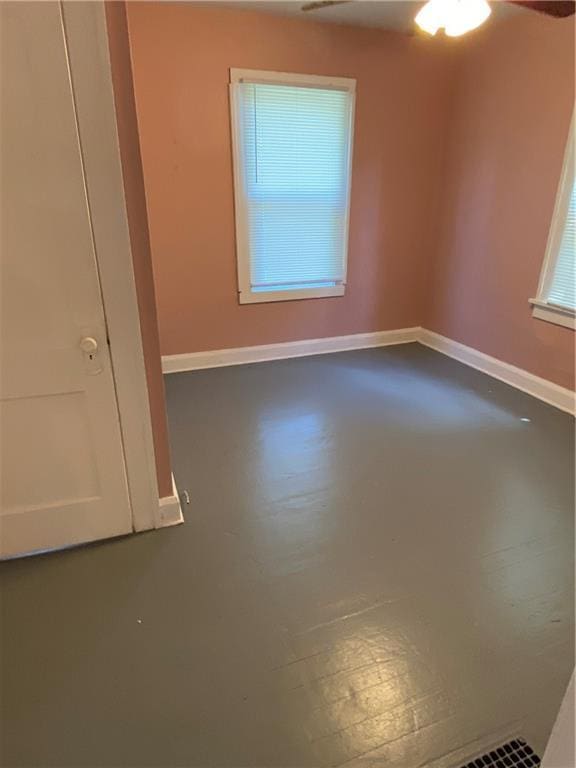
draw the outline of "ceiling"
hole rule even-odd
[[[216,0],[209,5],[214,6],[242,8],[280,15],[292,16],[329,22],[408,32],[412,30],[416,13],[423,4],[423,0],[357,0],[304,12],[300,9],[307,0],[299,2],[280,0],[248,0],[224,1]],[[511,14],[527,12],[520,8],[501,1],[491,3],[494,19]]]

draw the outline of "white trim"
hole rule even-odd
[[[234,68],[230,68],[230,83],[237,83],[247,82],[258,83],[267,83],[314,87],[314,86],[325,89],[331,88],[348,91],[354,93],[356,88],[356,80],[352,78],[312,75],[271,71],[258,70]]]
[[[403,329],[306,340],[265,345],[162,356],[162,366],[164,374],[203,369],[299,357],[414,342],[418,339],[420,328],[415,327]]]
[[[547,380],[534,375],[524,370],[431,331],[422,328],[418,340],[423,344],[454,359],[504,382],[568,413],[575,414],[576,410],[575,393],[568,389],[555,384]]]
[[[548,298],[551,285],[561,244],[575,176],[576,128],[576,119],[573,113],[570,125],[560,181],[558,187],[545,254],[540,275],[536,298],[528,301],[535,306],[533,312],[535,318],[561,325],[567,324],[558,321],[558,313],[548,312],[537,313],[537,306],[548,308]],[[566,327],[574,327],[574,325],[567,325]]]
[[[351,78],[331,77],[231,68],[229,89],[230,95],[230,121],[232,145],[237,272],[239,297],[239,304],[262,303],[343,296],[346,288],[347,272],[353,148],[354,144],[355,100],[356,80]],[[265,83],[280,85],[293,85],[347,91],[350,95],[350,120],[347,151],[347,185],[343,240],[346,245],[341,281],[335,286],[327,287],[312,287],[290,290],[254,291],[251,284],[250,255],[247,211],[243,171],[244,167],[243,150],[238,114],[237,90],[242,82]]]
[[[422,344],[506,383],[568,413],[575,414],[576,393],[547,380],[460,343],[423,328],[413,327],[402,329],[274,344],[162,356],[162,369],[165,374],[285,359],[415,342]]]
[[[174,475],[172,473],[172,495],[165,497],[160,497],[158,505],[159,508],[157,528],[174,526],[184,523],[184,520],[179,496],[175,481]]]
[[[542,760],[541,768],[564,768],[575,765],[575,730],[574,726],[575,720],[575,676],[573,671],[565,693]]]
[[[242,290],[239,294],[239,301],[242,304],[259,303],[265,303],[292,300],[303,300],[315,298],[326,298],[330,297],[343,296],[345,292],[345,284],[342,283],[332,287],[326,287],[276,291],[264,291]]]
[[[158,492],[151,422],[140,326],[123,184],[106,27],[103,2],[82,3],[65,2],[61,4],[69,55],[71,80],[76,105],[81,152],[85,170],[86,187],[110,346],[122,434],[134,530],[139,531],[156,527],[159,521]]]
[[[573,310],[544,302],[537,299],[528,300],[533,307],[532,314],[535,319],[544,320],[551,323],[576,330],[576,314]]]

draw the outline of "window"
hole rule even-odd
[[[231,69],[231,109],[235,182],[236,230],[240,303],[342,296],[345,292],[355,80],[348,79]]]
[[[576,295],[576,200],[575,157],[575,128],[573,119],[570,130],[563,171],[555,207],[544,264],[540,280],[537,298],[532,300],[534,317],[575,329]]]

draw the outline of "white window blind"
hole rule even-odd
[[[573,181],[568,210],[558,252],[554,267],[547,299],[549,303],[571,309],[576,309],[576,276],[575,272],[576,250],[576,185]]]
[[[237,191],[237,227],[240,275],[240,291],[255,300],[294,298],[341,294],[345,283],[346,269],[353,95],[349,88],[325,87],[311,83],[269,82],[252,82],[243,80],[235,85],[233,118],[235,122],[237,147],[235,154]]]
[[[576,147],[575,125],[573,117],[569,133],[562,173],[558,189],[556,203],[550,228],[547,248],[536,298],[530,300],[533,306],[533,316],[539,319],[574,329],[576,328],[576,179],[575,175]]]

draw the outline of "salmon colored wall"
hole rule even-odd
[[[554,20],[536,13],[523,13],[471,35],[459,58],[449,139],[450,151],[445,180],[444,214],[426,327],[566,387],[574,388],[574,331],[532,318],[528,299],[535,296],[549,230],[574,101],[574,19]]]
[[[128,219],[146,370],[155,454],[159,497],[172,495],[171,467],[166,418],[164,388],[161,365],[157,318],[145,196],[138,136],[138,127],[135,107],[126,13],[124,1],[105,4],[118,131]]]
[[[574,19],[556,21],[536,13],[520,12],[452,43],[234,9],[218,9],[186,3],[130,2],[128,16],[158,306],[161,352],[171,354],[382,330],[421,325],[567,387],[574,387],[574,332],[532,318],[528,299],[535,295],[556,193],[573,100]],[[355,77],[358,81],[350,227],[348,286],[345,297],[240,306],[237,299],[232,170],[228,94],[229,67],[263,69]]]
[[[199,7],[189,3],[129,2],[128,13],[136,95],[158,305],[162,354],[171,354],[383,330],[419,325],[428,288],[428,271],[433,254],[431,245],[448,111],[450,58],[442,43],[373,30],[279,17],[250,11]],[[249,68],[352,77],[358,80],[350,226],[348,285],[345,297],[239,306],[237,294],[232,167],[228,91],[229,67]]]

